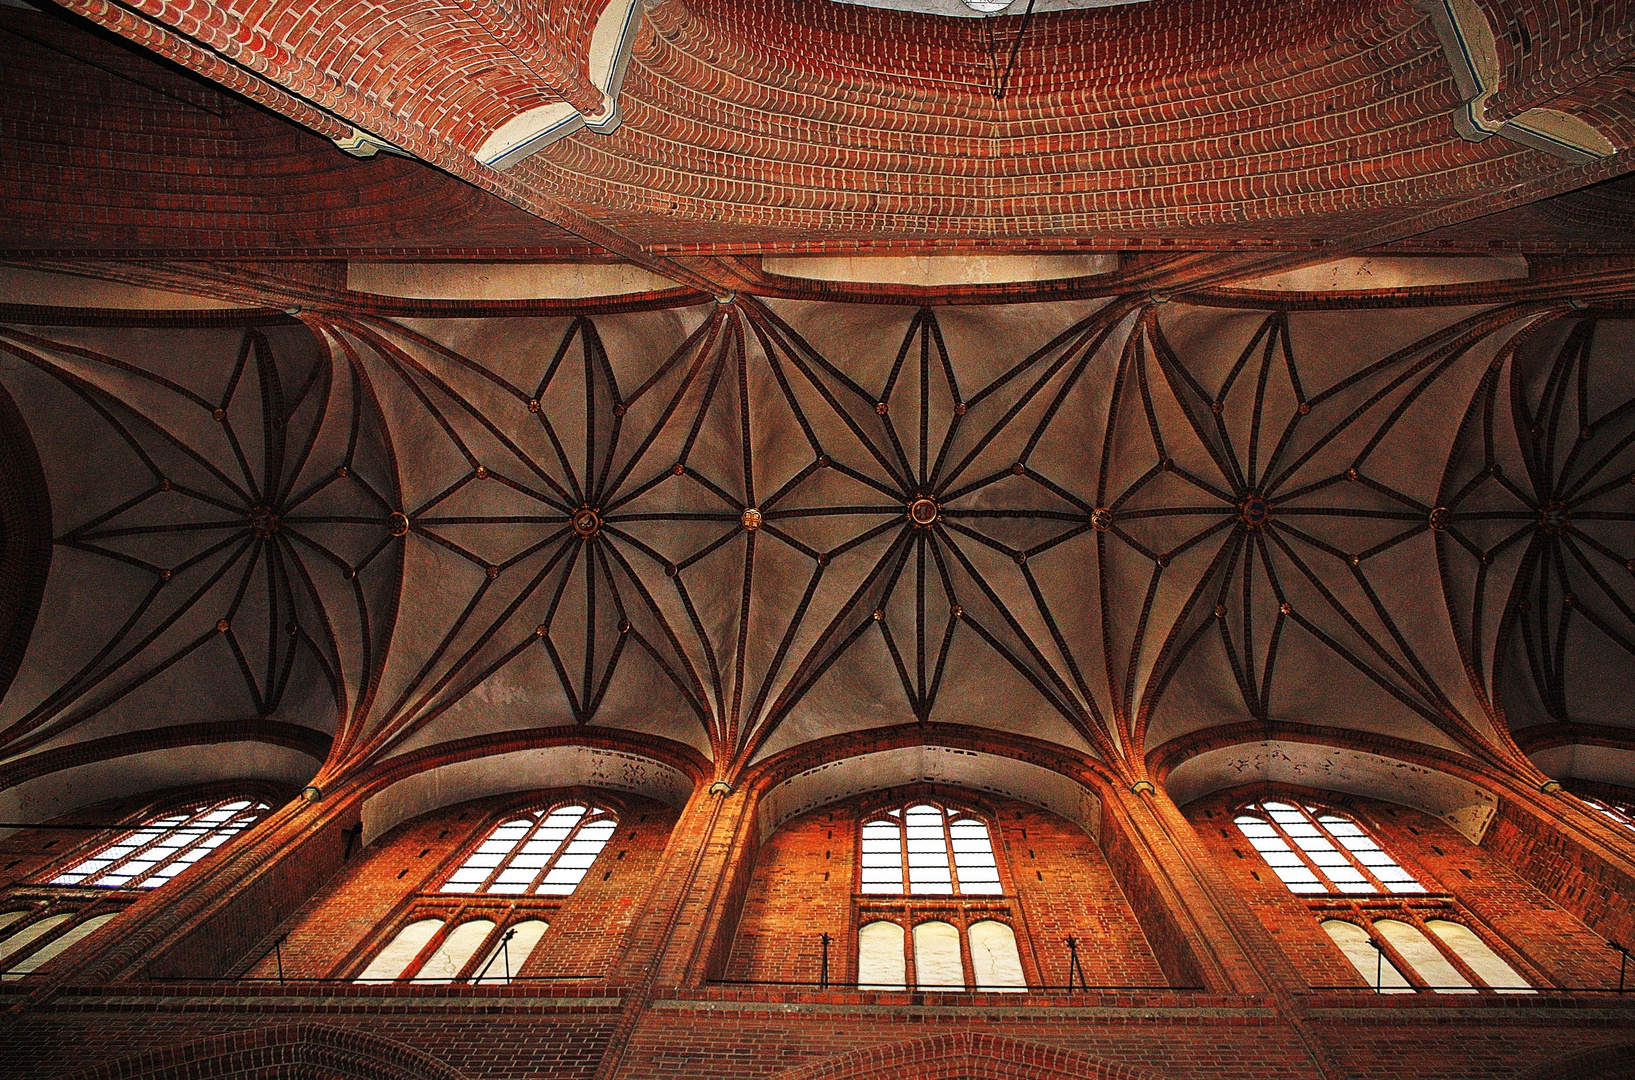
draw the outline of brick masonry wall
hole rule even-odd
[[[1064,940],[1070,933],[1081,940],[1080,960],[1086,980],[1093,985],[1162,987],[1166,980],[1131,907],[1096,842],[1076,826],[1037,807],[1010,800],[992,800],[990,823],[1007,892],[1014,896],[1018,943],[1027,966],[1048,984],[1066,984],[1069,956]],[[786,822],[763,844],[753,874],[727,969],[729,979],[817,982],[820,962],[819,933],[831,934],[831,979],[848,982],[856,978],[854,901],[861,821],[880,805],[877,796],[823,807]]]
[[[619,812],[619,825],[578,890],[566,898],[503,898],[520,912],[545,906],[550,927],[520,975],[607,977],[624,947],[630,925],[648,889],[675,818],[675,810],[639,797],[623,795],[613,799],[595,792],[546,792],[522,805],[514,796],[474,801],[435,811],[397,826],[362,853],[354,852],[346,867],[279,928],[285,975],[300,978],[341,978],[354,974],[400,929],[422,894],[436,894],[441,882],[507,813],[568,798],[588,797]],[[268,940],[249,961],[248,974],[262,979],[275,975],[277,959]]]
[[[1615,987],[1617,966],[1603,939],[1521,876],[1508,860],[1504,844],[1494,844],[1498,824],[1479,847],[1441,820],[1411,808],[1359,797],[1309,792],[1303,795],[1350,814],[1430,892],[1450,894],[1474,928],[1500,952],[1526,961],[1531,978],[1558,987]],[[1321,927],[1306,897],[1291,894],[1238,831],[1232,820],[1236,807],[1248,800],[1271,796],[1262,788],[1218,792],[1184,808],[1200,837],[1308,984],[1318,986],[1364,984]]]

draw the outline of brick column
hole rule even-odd
[[[1138,783],[1133,790],[1118,788],[1103,804],[1102,847],[1124,884],[1141,924],[1170,982],[1226,993],[1259,993],[1298,982],[1273,944],[1265,940],[1258,921],[1214,865],[1213,859],[1167,794],[1147,783]]]

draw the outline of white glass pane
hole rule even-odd
[[[967,934],[975,983],[977,990],[1019,991],[1027,988],[1014,933],[1010,925],[992,920],[983,920],[970,925]]]
[[[1388,959],[1375,950],[1366,931],[1353,923],[1341,920],[1327,920],[1320,924],[1369,986],[1377,986],[1385,993],[1414,993],[1413,988]]]
[[[357,983],[387,980],[398,978],[444,924],[441,919],[427,919],[412,923],[402,929],[357,978]]]
[[[960,892],[964,894],[985,895],[998,895],[1004,892],[1001,884],[998,880],[988,881],[968,881],[962,880]]]
[[[915,926],[913,932],[916,987],[922,989],[964,990],[965,986],[958,931],[953,925],[943,922],[926,922]]]
[[[1388,885],[1389,891],[1393,893],[1425,893],[1426,891],[1424,887],[1416,882],[1408,883],[1392,883]]]
[[[886,921],[875,921],[860,927],[858,939],[858,981],[860,989],[901,990],[906,988],[906,963],[904,951],[904,930],[897,924]]]
[[[93,933],[115,917],[115,912],[93,917],[73,927],[63,934],[47,943],[9,968],[2,977],[9,980],[19,978],[45,965],[79,941]]]
[[[1374,926],[1421,978],[1439,993],[1473,993],[1470,984],[1418,928],[1406,923],[1389,919],[1375,920]]]
[[[1262,851],[1261,855],[1267,866],[1305,866],[1305,862],[1301,864],[1300,857],[1291,851]]]
[[[447,983],[452,981],[475,953],[495,927],[494,922],[484,919],[463,922],[450,933],[414,977],[415,982]]]
[[[569,869],[586,870],[593,864],[596,858],[596,852],[588,853],[570,853],[562,855],[555,866],[561,869]]]
[[[500,873],[496,879],[496,884],[526,884],[531,883],[541,867],[514,867]]]
[[[72,917],[72,912],[47,917],[28,924],[10,936],[0,941],[0,965],[4,965],[7,958],[24,950],[40,938],[54,930]]]
[[[538,920],[528,920],[515,924],[506,931],[510,936],[508,943],[503,933],[477,968],[473,981],[484,984],[506,984],[509,977],[516,977],[549,926],[546,922]]]
[[[900,855],[897,851],[883,852],[872,852],[865,850],[861,857],[861,867],[887,867],[896,868],[900,867]]]
[[[1427,927],[1480,977],[1488,986],[1505,993],[1534,993],[1527,981],[1466,926],[1446,920],[1427,920]]]

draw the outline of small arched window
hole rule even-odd
[[[1403,918],[1373,918],[1368,928],[1343,919],[1325,919],[1321,926],[1366,982],[1382,993],[1410,993],[1428,991],[1446,994],[1472,994],[1484,989],[1502,993],[1535,993],[1524,978],[1466,925],[1447,919],[1428,919],[1416,926],[1405,909]]]
[[[444,893],[530,894],[566,896],[573,893],[617,827],[617,818],[611,811],[584,804],[569,804],[513,816],[496,827],[449,877],[439,890]]]
[[[359,983],[408,981],[420,984],[446,984],[458,981],[487,984],[507,984],[518,974],[549,926],[545,921],[536,919],[525,919],[497,932],[495,922],[485,917],[462,921],[449,930],[441,918],[425,918],[405,925],[354,980]]]
[[[252,824],[269,809],[268,804],[251,799],[233,798],[183,808],[157,816],[98,849],[94,854],[49,880],[49,884],[121,888],[152,889],[164,884]]]
[[[1003,892],[988,825],[967,811],[927,801],[917,801],[905,807],[892,808],[864,822],[861,835],[860,892],[879,894],[999,894]]]
[[[1234,819],[1239,830],[1291,892],[1303,894],[1344,893],[1423,893],[1427,890],[1374,841],[1362,827],[1348,817],[1292,802],[1266,801],[1245,805]]]

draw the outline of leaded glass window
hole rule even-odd
[[[136,829],[126,833],[49,881],[53,885],[87,885],[96,887],[150,889],[164,884],[255,822],[269,809],[268,804],[250,799],[237,798],[188,807],[157,816]]]
[[[1604,800],[1587,796],[1577,796],[1580,800],[1610,821],[1627,829],[1635,831],[1635,807],[1623,803]]]
[[[617,827],[617,818],[611,811],[584,804],[569,804],[517,815],[499,824],[441,886],[441,893],[470,893],[567,896],[574,892]]]
[[[924,800],[890,809],[864,823],[861,835],[860,893],[937,895],[960,894],[999,894],[1003,892],[988,824],[963,810]]]
[[[1427,890],[1355,822],[1348,817],[1292,802],[1267,801],[1245,805],[1235,819],[1238,829],[1290,891],[1298,894],[1355,893],[1423,893]]]

